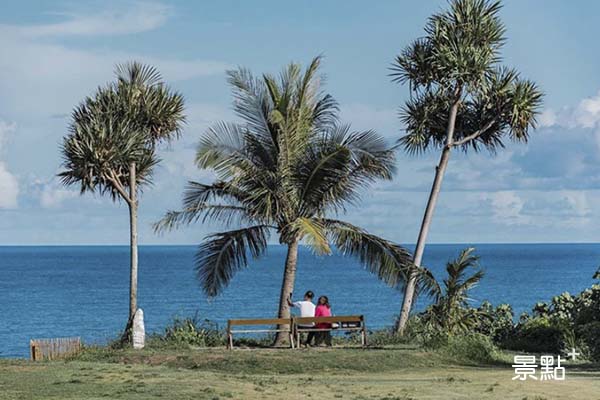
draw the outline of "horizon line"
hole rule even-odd
[[[429,245],[567,245],[590,244],[600,244],[600,242],[588,241],[577,241],[571,242],[553,241],[543,242],[538,242],[439,242],[427,243],[426,246]],[[129,247],[129,244],[106,243],[74,244],[59,244],[53,243],[45,244],[0,244],[0,248],[5,247]],[[138,247],[173,247],[198,246],[200,243],[170,243],[164,244],[153,243],[149,244],[138,244]],[[398,243],[403,246],[413,246],[417,243]],[[284,245],[277,243],[268,243],[267,246],[284,246]],[[300,245],[304,247],[308,247],[304,244]]]

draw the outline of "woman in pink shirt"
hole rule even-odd
[[[331,323],[317,323],[314,328],[321,329],[328,329],[325,331],[319,331],[314,344],[319,345],[323,340],[327,346],[332,346],[332,339],[330,330],[332,326]],[[315,310],[315,317],[332,317],[331,310],[328,298],[327,296],[320,296]]]

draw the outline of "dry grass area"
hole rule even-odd
[[[337,349],[326,350],[316,349],[296,351],[263,349],[226,351],[221,349],[145,351],[137,354],[130,351],[88,353],[76,360],[39,363],[10,360],[0,361],[0,399],[283,399],[351,399],[355,400],[462,399],[516,399],[520,400],[565,399],[600,399],[600,370],[591,367],[567,368],[567,380],[563,382],[512,381],[513,372],[510,365],[501,364],[490,366],[453,366],[452,362],[439,355],[409,348],[392,348],[379,350]]]

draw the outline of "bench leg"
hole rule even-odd
[[[233,350],[233,338],[231,333],[229,333],[228,336],[228,344],[227,348],[231,350],[232,348]]]

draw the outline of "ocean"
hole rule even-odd
[[[104,343],[116,336],[126,322],[128,310],[128,246],[8,246],[0,248],[0,357],[27,357],[29,340],[33,338],[81,336],[85,343]],[[276,312],[285,255],[285,247],[274,245],[269,247],[267,255],[239,273],[228,288],[217,298],[208,301],[201,291],[193,269],[196,246],[140,246],[138,305],[144,309],[147,332],[158,332],[176,316],[195,316],[212,321],[223,327],[228,318],[273,317]],[[474,306],[487,299],[494,304],[511,303],[517,316],[539,301],[548,301],[554,296],[566,291],[576,293],[593,284],[592,276],[600,263],[600,244],[477,244],[476,249],[486,274],[481,284],[470,293]],[[316,295],[328,294],[334,314],[365,314],[368,328],[380,328],[392,325],[401,304],[401,293],[384,285],[352,259],[338,255],[322,257],[313,255],[309,249],[301,247],[294,298],[299,299],[306,290],[313,290]],[[424,262],[441,279],[446,263],[468,245],[427,245]],[[416,309],[422,309],[428,302],[420,298]]]

